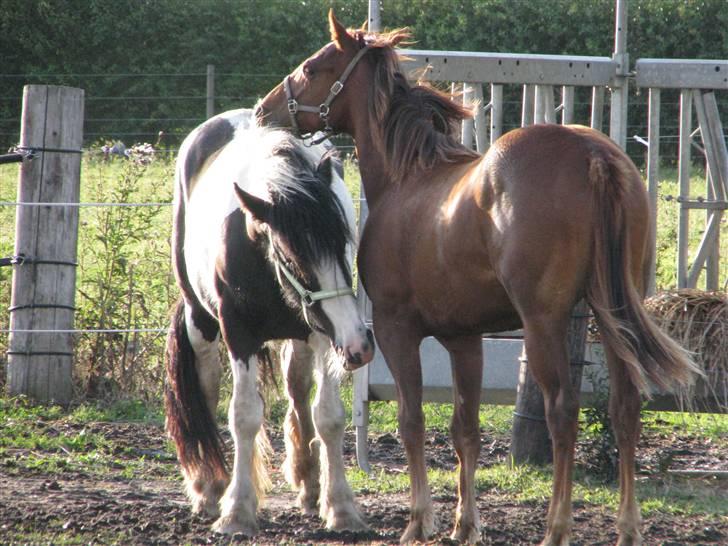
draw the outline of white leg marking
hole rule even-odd
[[[256,514],[258,505],[256,486],[257,481],[255,459],[256,437],[260,430],[263,419],[263,403],[257,389],[257,371],[258,365],[256,357],[251,357],[248,363],[239,360],[235,360],[231,357],[233,376],[233,395],[229,410],[229,422],[234,442],[235,452],[232,479],[221,501],[221,515],[212,528],[219,533],[229,534],[242,533],[251,537],[258,529]]]
[[[185,320],[188,336],[195,354],[196,368],[202,389],[205,395],[208,406],[213,416],[216,414],[222,370],[218,349],[220,334],[218,333],[213,341],[207,341],[200,330],[194,325],[189,306],[185,306]]]
[[[343,438],[345,419],[345,414],[339,391],[339,379],[329,370],[329,347],[314,339],[321,336],[312,336],[312,344],[315,356],[315,370],[314,374],[317,385],[317,390],[313,407],[314,422],[317,434],[324,447],[321,451],[321,479],[322,495],[320,501],[320,514],[327,528],[336,529],[362,530],[368,528],[354,502],[353,494],[346,480],[343,459]]]
[[[213,341],[207,341],[192,319],[190,307],[185,305],[185,322],[187,334],[195,356],[195,366],[207,405],[213,417],[216,415],[222,369],[218,352],[219,332]],[[216,518],[219,514],[219,501],[227,485],[227,480],[222,476],[216,477],[195,472],[183,472],[186,492],[191,503],[193,513],[205,513]]]

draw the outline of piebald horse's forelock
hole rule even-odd
[[[331,182],[334,172],[321,172],[320,168],[329,156],[336,162],[335,152],[329,151],[317,161],[317,154],[313,154],[288,135],[273,151],[272,155],[282,160],[275,162],[276,170],[266,182],[270,200],[272,204],[269,223],[273,231],[284,239],[287,247],[300,260],[310,264],[330,261],[339,265],[346,276],[347,283],[351,282],[349,266],[346,259],[346,246],[353,238],[344,208],[334,191]]]
[[[472,118],[474,114],[473,110],[454,101],[449,94],[444,93],[423,82],[411,86],[400,66],[399,54],[393,46],[407,41],[411,34],[405,29],[380,34],[368,34],[362,38],[371,50],[366,57],[373,66],[373,75],[369,83],[368,102],[369,124],[373,129],[375,143],[379,145],[386,159],[389,174],[394,182],[400,182],[414,170],[425,171],[440,163],[460,163],[472,161],[479,158],[479,154],[459,142],[457,134],[458,125],[462,120]],[[359,41],[363,40],[358,32]]]

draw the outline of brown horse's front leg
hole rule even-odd
[[[419,347],[422,337],[414,332],[406,321],[394,319],[391,315],[379,314],[374,310],[374,325],[377,342],[395,381],[398,399],[398,417],[400,434],[404,445],[408,463],[411,487],[410,523],[399,541],[403,543],[424,542],[433,534],[435,526],[433,507],[427,477],[424,448],[425,423],[422,408],[422,374],[419,353]]]
[[[459,464],[458,503],[454,529],[450,538],[466,544],[476,544],[480,539],[480,523],[476,500],[474,477],[480,450],[480,435],[478,414],[482,381],[483,358],[481,335],[449,339],[438,339],[450,353],[454,387],[454,408],[451,426],[451,433]]]

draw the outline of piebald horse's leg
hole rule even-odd
[[[459,464],[458,503],[454,528],[451,538],[460,542],[471,544],[477,543],[480,539],[480,523],[476,500],[474,477],[480,450],[479,409],[482,379],[483,358],[481,335],[451,339],[438,339],[450,353],[453,378],[453,388],[454,406],[451,427],[451,433]]]
[[[210,413],[214,421],[217,410],[222,369],[218,350],[219,340],[219,327],[216,321],[200,310],[194,311],[190,305],[185,305],[185,323],[187,334],[195,356],[195,366],[201,387]],[[214,517],[219,516],[219,501],[228,483],[227,479],[202,475],[194,475],[185,471],[185,483],[187,494],[191,501],[193,512],[198,513],[205,513]]]
[[[577,435],[579,402],[578,397],[571,384],[566,339],[568,323],[568,312],[562,316],[542,314],[535,318],[524,318],[524,338],[529,368],[543,393],[547,423],[553,443],[553,490],[547,518],[547,531],[541,546],[568,546],[571,529],[573,524],[571,499],[574,450]]]
[[[229,350],[233,379],[233,391],[228,413],[229,425],[234,443],[234,453],[233,472],[230,483],[221,500],[221,515],[212,527],[214,531],[225,534],[242,533],[249,536],[254,535],[258,529],[257,519],[258,495],[262,490],[265,477],[261,459],[256,444],[256,436],[260,433],[263,420],[263,402],[257,388],[258,358],[253,354],[259,345],[252,341],[235,317],[234,312],[227,314],[223,300],[220,313],[223,336]]]
[[[314,375],[317,385],[317,389],[313,405],[313,416],[317,435],[323,444],[320,455],[321,465],[321,481],[320,514],[327,528],[339,530],[367,530],[367,525],[355,504],[353,494],[346,480],[343,458],[343,439],[345,424],[345,413],[339,390],[340,378],[329,359],[335,357],[331,352],[329,340],[318,334],[313,334],[308,340],[313,351],[315,366]]]
[[[299,491],[297,502],[305,514],[316,514],[319,495],[319,478],[318,443],[313,441],[315,433],[310,406],[310,394],[313,383],[313,352],[305,342],[297,340],[289,340],[284,344],[281,355],[281,363],[285,386],[288,398],[288,408],[284,425],[286,452],[286,458],[283,464],[283,471],[287,481],[294,489]]]
[[[424,447],[425,426],[422,408],[422,373],[419,352],[419,347],[422,337],[409,330],[407,320],[400,320],[383,312],[378,313],[375,308],[374,325],[377,342],[395,381],[398,400],[398,420],[400,433],[407,457],[411,486],[410,522],[400,540],[401,543],[424,542],[432,535],[435,529],[434,511],[427,477]]]
[[[609,412],[619,451],[619,466],[620,500],[617,522],[619,534],[618,546],[637,546],[642,544],[640,529],[641,520],[640,509],[635,497],[634,467],[635,463],[635,452],[641,430],[640,411],[641,401],[639,392],[630,380],[625,366],[609,348],[605,346],[606,357],[609,370],[610,384]]]

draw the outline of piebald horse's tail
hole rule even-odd
[[[184,301],[180,299],[174,311],[167,340],[166,378],[165,389],[166,430],[176,445],[178,457],[184,473],[187,477],[204,482],[218,481],[227,484],[228,472],[224,454],[223,443],[214,416],[209,409],[201,387],[195,363],[195,355],[187,333]]]
[[[644,241],[644,233],[634,233],[629,224],[629,201],[635,194],[629,190],[632,184],[642,184],[641,177],[621,151],[610,143],[612,150],[601,148],[590,157],[589,178],[596,199],[594,210],[599,211],[595,217],[594,262],[586,297],[594,312],[602,340],[626,366],[629,378],[638,391],[649,396],[649,382],[665,390],[689,385],[696,374],[703,374],[687,352],[661,330],[650,317],[642,303],[653,252],[654,234],[650,234],[644,253],[642,278],[634,279],[635,264],[630,264],[633,246]]]

